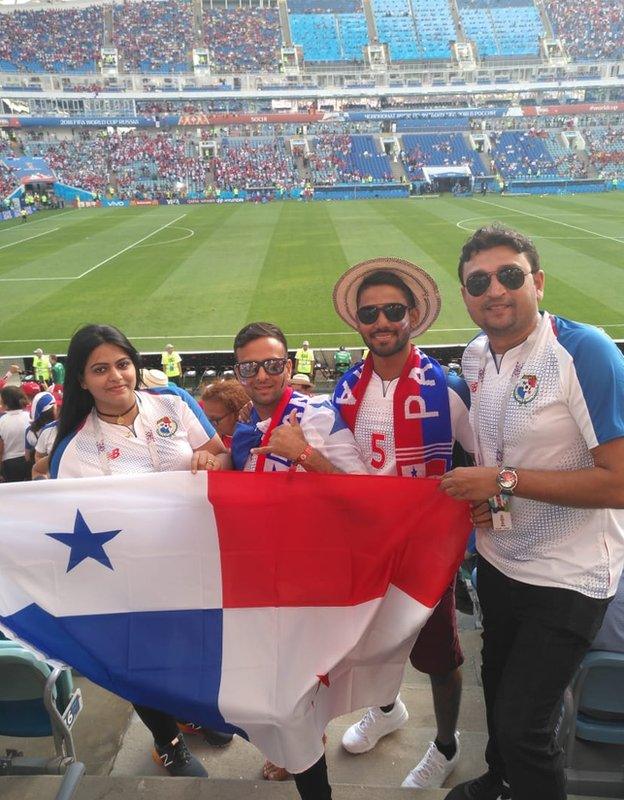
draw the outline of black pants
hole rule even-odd
[[[331,800],[332,795],[327,773],[327,768],[325,756],[324,754],[315,764],[303,773],[295,774],[294,778],[300,797],[304,800]]]
[[[566,795],[562,753],[555,740],[555,728],[560,712],[563,694],[600,626],[608,601],[593,599],[574,591],[526,584],[507,578],[479,555],[477,571],[477,589],[483,613],[482,676],[489,736],[486,758],[490,771],[509,781],[513,800],[565,800]]]
[[[159,710],[153,709],[140,705],[134,705],[135,710],[140,718],[150,731],[156,743],[162,746],[167,744],[178,736],[179,732],[176,720],[173,716]]]
[[[24,456],[15,458],[7,459],[2,462],[2,473],[6,482],[18,482],[31,480],[31,466],[26,460]]]

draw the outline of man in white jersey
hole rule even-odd
[[[477,531],[477,587],[483,614],[482,675],[488,722],[487,773],[454,788],[446,798],[469,800],[563,800],[566,796],[563,762],[554,734],[564,692],[600,626],[609,599],[614,594],[624,563],[624,513],[624,479],[624,358],[612,341],[596,328],[538,311],[546,280],[534,244],[522,234],[503,226],[494,225],[478,230],[463,247],[458,265],[463,299],[472,318],[484,331],[466,347],[462,368],[472,394],[470,417],[475,436],[476,466],[451,470],[442,480],[442,488],[453,497],[475,501],[489,498],[494,511],[492,528]]]
[[[258,322],[247,325],[237,335],[234,342],[235,372],[253,404],[249,421],[237,423],[232,440],[231,455],[235,469],[257,472],[269,472],[294,470],[324,473],[346,472],[364,474],[366,470],[352,435],[333,407],[327,396],[310,397],[293,390],[289,385],[292,368],[288,355],[287,341],[282,331],[271,323]],[[331,789],[327,775],[326,761],[324,755],[311,768],[293,777],[302,800],[331,800]],[[268,761],[264,764],[263,775],[270,780],[281,780],[289,776],[284,770]]]
[[[339,379],[334,396],[335,405],[351,429],[362,452],[369,474],[414,477],[440,476],[450,468],[453,443],[456,438],[467,452],[473,452],[473,440],[468,417],[468,389],[458,374],[446,374],[439,364],[411,344],[409,340],[427,330],[439,314],[440,300],[437,287],[431,276],[411,263],[397,259],[383,258],[361,263],[347,271],[339,280],[334,290],[334,305],[341,318],[359,332],[370,351],[368,356]],[[414,645],[410,658],[414,667],[430,676],[438,733],[422,759],[403,781],[403,787],[422,789],[441,786],[459,760],[459,739],[456,730],[461,694],[463,656],[458,638],[454,604],[454,590],[450,586]],[[353,754],[371,750],[380,738],[404,726],[408,719],[408,711],[398,696],[391,706],[369,709],[361,721],[350,727],[342,738],[343,747]]]

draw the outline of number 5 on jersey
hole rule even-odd
[[[384,446],[386,435],[381,433],[371,433],[371,448],[373,455],[370,462],[372,467],[379,470],[383,468],[386,462],[386,454]]]

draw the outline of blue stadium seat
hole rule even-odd
[[[302,46],[305,60],[317,62],[337,62],[343,60],[339,41],[337,21],[333,14],[290,14],[291,37],[294,44]]]
[[[622,786],[622,757],[624,741],[624,653],[595,650],[588,653],[583,660],[570,687],[566,690],[562,717],[559,727],[559,742],[564,747],[566,774],[569,790],[577,794],[596,796],[621,796]],[[583,746],[583,740],[591,744]]]
[[[430,59],[443,58],[450,58],[450,42],[458,40],[454,20],[447,0],[412,0],[412,5],[415,17],[417,31],[422,47],[422,58]]]
[[[26,758],[19,754],[9,756],[5,765],[5,775],[60,774],[64,775],[57,797],[71,798],[84,772],[84,764],[77,761],[70,726],[63,715],[72,697],[71,671],[49,665],[15,642],[3,639],[0,643],[0,735],[12,737],[32,737],[53,736],[56,755],[52,758]]]
[[[576,722],[573,733],[578,739],[609,744],[624,745],[624,653],[619,653],[604,651],[592,651],[586,655],[576,676],[572,687]]]

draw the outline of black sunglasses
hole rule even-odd
[[[524,283],[526,276],[534,272],[525,273],[520,267],[514,266],[504,266],[494,273],[478,272],[473,273],[465,280],[465,288],[471,296],[478,297],[484,294],[491,284],[492,275],[496,275],[498,281],[506,288],[512,290],[518,290]]]
[[[278,375],[284,372],[288,358],[270,358],[260,361],[253,360],[235,363],[235,368],[238,373],[240,378],[247,379],[257,376],[261,366],[268,375]]]
[[[363,306],[357,309],[356,313],[359,320],[362,324],[369,325],[375,323],[379,316],[382,311],[389,322],[399,322],[404,318],[405,314],[408,309],[407,305],[400,303],[388,303],[377,306],[373,305]]]

